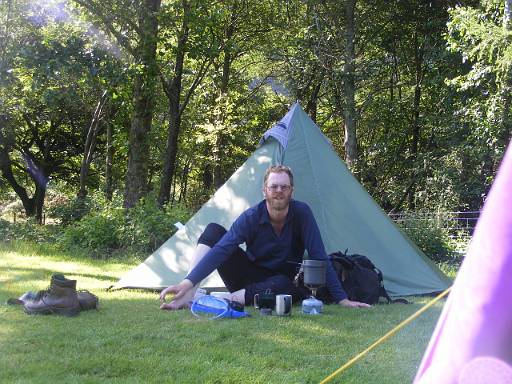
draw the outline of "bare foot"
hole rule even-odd
[[[165,303],[161,304],[160,309],[165,310],[173,310],[186,309],[190,307],[190,302],[184,303],[179,303],[178,300],[174,300],[169,303]]]

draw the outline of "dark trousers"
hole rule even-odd
[[[220,265],[217,270],[230,293],[241,289],[245,289],[245,301],[246,305],[253,305],[254,294],[261,294],[270,290],[275,294],[291,294],[295,303],[305,298],[304,292],[295,287],[290,277],[260,266],[250,260],[244,250],[238,247],[225,262]],[[213,247],[222,237],[226,233],[226,229],[220,225],[215,223],[210,223],[199,238],[198,243]]]

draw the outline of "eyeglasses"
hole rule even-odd
[[[279,185],[273,184],[266,187],[273,192],[275,192],[279,190],[279,189],[284,192],[290,191],[291,187],[290,185]]]

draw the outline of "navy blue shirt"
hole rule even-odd
[[[302,262],[304,251],[308,250],[309,258],[317,260],[329,260],[327,256],[316,221],[311,210],[307,204],[291,199],[286,220],[280,235],[276,234],[271,224],[265,200],[258,204],[248,209],[240,215],[227,232],[193,269],[186,278],[195,285],[210,274],[232,254],[240,244],[246,243],[246,252],[249,259],[258,265],[287,276],[292,280],[297,272],[297,264]],[[326,271],[326,287],[337,303],[347,297],[340,284],[332,265],[328,261]]]

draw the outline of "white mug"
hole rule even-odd
[[[292,307],[292,296],[287,294],[279,294],[281,295],[276,295],[276,305],[275,307],[276,315],[281,316],[289,316],[291,315]]]

